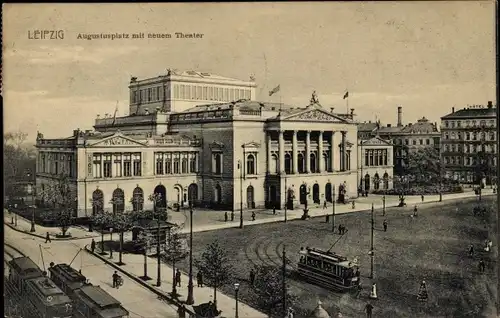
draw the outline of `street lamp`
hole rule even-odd
[[[239,228],[242,229],[243,227],[243,170],[242,161],[240,160],[238,160],[238,168],[240,171],[240,223]]]
[[[156,286],[159,287],[161,286],[161,267],[160,236],[160,216],[158,212],[157,211],[157,205],[161,200],[161,193],[152,193],[154,194],[150,195],[149,200],[153,202],[153,219],[154,219],[156,215],[157,221],[157,273],[157,281]]]
[[[235,293],[235,300],[236,304],[235,311],[235,318],[239,318],[238,307],[238,300],[239,288],[240,284],[239,283],[235,283],[234,285]]]
[[[371,260],[370,273],[370,278],[373,279],[374,273],[373,275],[374,261],[374,206],[372,202],[371,213],[371,239],[370,256]]]
[[[30,186],[28,189],[28,193],[31,194],[32,198],[32,210],[31,227],[30,232],[32,232],[32,233],[36,231],[35,226],[35,209],[34,198],[35,196],[33,184],[30,184]]]
[[[189,204],[190,212],[190,240],[189,261],[189,274],[188,291],[188,295],[186,301],[187,304],[190,305],[194,304],[193,285],[193,267],[192,269],[193,261],[193,257],[192,253],[193,247],[193,210],[192,203],[190,200]]]
[[[336,203],[335,196],[335,185],[332,185],[332,232],[335,232],[335,204]]]
[[[284,178],[285,197],[284,212],[284,221],[286,224],[287,220],[287,214],[288,196],[287,179],[286,172],[283,172]]]

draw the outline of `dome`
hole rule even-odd
[[[331,318],[331,317],[328,313],[321,305],[322,305],[321,301],[318,301],[318,306],[317,306],[309,317],[312,318]]]

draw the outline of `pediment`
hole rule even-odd
[[[225,147],[223,143],[218,141],[215,141],[213,142],[209,145],[210,149],[215,150],[220,149],[218,150],[222,150]]]
[[[148,143],[140,142],[138,141],[126,136],[120,134],[117,134],[110,136],[89,145],[91,147],[103,147],[101,146],[108,147],[138,147],[138,146],[142,147],[146,147]]]
[[[254,141],[248,143],[245,143],[243,146],[245,149],[250,148],[258,149],[261,146],[260,143],[258,143]]]
[[[362,141],[361,143],[363,146],[368,145],[378,145],[385,146],[392,145],[390,142],[379,137],[373,137],[373,138],[366,140]]]
[[[291,121],[303,121],[318,122],[341,123],[348,123],[348,121],[329,112],[318,107],[307,107],[304,111],[287,116],[282,118],[282,120]]]

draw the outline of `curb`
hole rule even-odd
[[[99,259],[109,266],[124,274],[131,279],[137,283],[151,291],[160,297],[164,299],[169,303],[174,305],[179,308],[181,305],[185,305],[186,309],[186,313],[191,317],[198,317],[191,308],[193,306],[187,305],[180,301],[175,299],[167,293],[164,292],[145,282],[135,275],[128,272],[123,269],[119,266],[98,254],[96,253],[92,253],[88,248],[87,244],[84,249],[89,254]]]
[[[44,239],[46,238],[45,236],[34,233],[16,228],[15,226],[4,220],[4,225],[6,225],[14,231],[30,235],[36,237]],[[51,237],[51,240],[58,241],[69,241],[74,240],[89,239],[95,237],[93,236],[91,237],[75,237],[63,238]],[[94,236],[97,237],[99,236]]]

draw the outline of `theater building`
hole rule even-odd
[[[97,118],[93,131],[75,130],[71,138],[45,139],[41,133],[37,138],[37,186],[40,200],[47,194],[55,174],[68,173],[75,194],[78,217],[90,216],[102,206],[104,210],[120,212],[133,209],[152,208],[152,202],[147,198],[154,193],[161,194],[160,206],[186,206],[191,202],[196,206],[216,209],[239,210],[241,201],[245,209],[277,206],[282,209],[286,200],[291,208],[307,202],[332,201],[333,188],[345,187],[347,196],[357,196],[358,152],[357,126],[352,119],[353,114],[336,114],[321,105],[314,94],[310,102],[298,107],[240,99],[228,102],[216,100],[174,112],[156,108],[112,120]],[[381,166],[379,176],[384,171]]]

